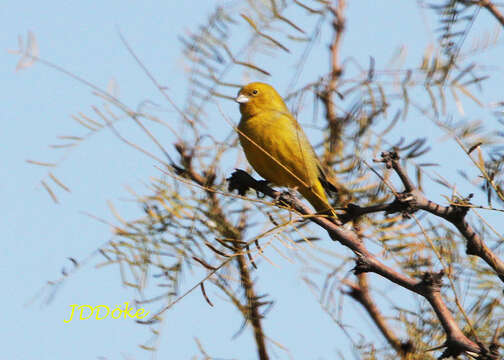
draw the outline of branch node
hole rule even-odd
[[[356,259],[356,264],[354,268],[353,269],[353,273],[356,275],[373,271],[373,267],[370,262],[369,262],[367,257],[359,255]]]
[[[349,203],[345,209],[344,208],[345,213],[340,215],[339,216],[340,221],[344,224],[352,220],[356,220],[358,218],[362,215],[362,207],[358,205],[351,203]]]
[[[452,215],[455,220],[459,220],[460,221],[464,219],[470,208],[471,203],[470,201],[474,195],[474,194],[470,193],[467,197],[463,198],[456,198],[450,206],[453,210],[453,214]]]
[[[380,162],[384,163],[387,169],[390,169],[394,167],[394,163],[397,163],[400,158],[397,151],[388,151],[386,152],[382,152],[380,156],[381,156],[381,159],[375,159],[374,162]]]
[[[402,217],[406,219],[410,219],[412,214],[416,212],[418,209],[417,194],[414,192],[416,191],[410,192],[405,191],[396,195],[396,199],[393,203],[393,209],[401,213]]]
[[[400,351],[399,352],[404,355],[411,354],[415,352],[415,347],[412,341],[410,340],[406,341],[401,342],[400,349]]]
[[[418,286],[423,289],[422,293],[426,295],[435,293],[440,291],[442,284],[442,279],[445,274],[443,269],[436,273],[434,272],[425,272],[422,276],[422,278]]]

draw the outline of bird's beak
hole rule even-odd
[[[243,103],[247,103],[249,100],[250,99],[246,96],[242,94],[241,94],[235,98],[235,101],[241,104]]]

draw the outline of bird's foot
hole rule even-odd
[[[270,182],[267,180],[259,180],[257,182],[259,189],[256,189],[257,198],[262,199],[266,197],[265,191],[261,191],[261,188],[264,188],[269,187]]]

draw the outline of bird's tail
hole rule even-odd
[[[337,217],[337,216],[329,202],[326,194],[322,186],[319,182],[315,187],[311,188],[303,188],[299,189],[300,192],[306,200],[308,200],[318,213],[328,215],[332,217]]]

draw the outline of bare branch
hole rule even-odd
[[[358,274],[358,284],[347,281],[343,281],[351,290],[345,293],[362,305],[379,329],[388,342],[402,359],[407,359],[407,354],[415,352],[414,346],[411,341],[403,342],[398,338],[392,329],[387,323],[385,318],[373,300],[370,293],[366,274]]]
[[[466,220],[465,217],[470,208],[466,206],[458,206],[454,204],[446,207],[438,204],[426,198],[424,194],[414,187],[405,170],[400,164],[398,154],[394,152],[382,153],[382,161],[391,166],[397,173],[406,188],[406,192],[402,194],[400,201],[407,202],[413,211],[420,209],[442,218],[453,224],[458,229],[460,233],[466,240],[466,254],[477,256],[483,260],[496,272],[500,279],[504,282],[504,262],[487,246],[483,240]],[[465,199],[466,203],[470,199]]]
[[[337,223],[325,217],[316,215],[304,203],[287,192],[281,193],[256,180],[242,170],[236,170],[229,179],[229,191],[237,189],[242,195],[249,187],[277,200],[279,205],[287,206],[299,214],[309,219],[327,231],[331,238],[352,250],[356,256],[356,264],[354,271],[356,275],[368,272],[373,272],[404,288],[425,298],[432,306],[447,336],[445,344],[446,348],[441,358],[456,356],[462,353],[470,353],[482,355],[488,354],[489,350],[482,344],[477,344],[468,338],[459,327],[443,299],[440,292],[444,271],[437,273],[425,272],[421,280],[417,281],[402,274],[381,262],[369,251],[356,233],[352,231],[342,229]]]
[[[499,22],[503,27],[504,25],[504,16],[493,2],[489,0],[479,0],[478,3],[479,6],[483,7],[489,11]]]
[[[340,142],[342,127],[342,123],[338,118],[335,105],[334,95],[337,89],[339,79],[343,73],[343,69],[340,62],[340,52],[343,36],[345,29],[345,22],[344,13],[346,5],[346,0],[338,0],[336,5],[329,8],[333,16],[333,20],[332,24],[334,31],[334,35],[333,40],[330,46],[330,62],[331,66],[329,80],[325,87],[319,95],[324,105],[326,112],[326,118],[330,132],[330,153],[337,153],[342,150]]]

